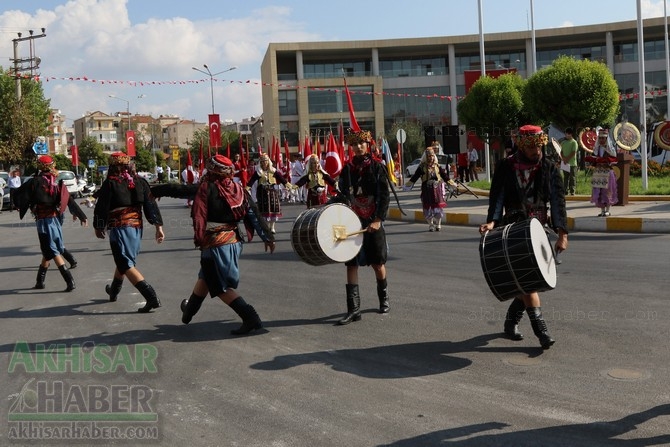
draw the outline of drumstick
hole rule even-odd
[[[346,227],[341,225],[333,225],[334,237],[335,241],[339,241],[344,240],[351,236],[357,235],[363,233],[367,231],[367,228],[355,231],[350,233],[346,233]]]

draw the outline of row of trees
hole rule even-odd
[[[555,60],[551,66],[540,70],[524,81],[516,72],[504,74],[497,78],[483,77],[477,80],[457,108],[460,121],[465,125],[469,134],[473,133],[490,143],[499,142],[502,152],[503,142],[510,137],[510,131],[524,124],[535,124],[543,127],[551,123],[561,129],[572,127],[576,133],[583,128],[600,126],[613,128],[619,112],[619,93],[616,81],[605,64],[586,60],[578,60],[564,56]]]
[[[498,143],[502,155],[504,143],[510,137],[513,130],[525,124],[535,124],[543,127],[551,123],[562,130],[570,126],[578,132],[582,128],[602,126],[612,128],[619,115],[619,92],[617,83],[605,64],[586,60],[577,60],[566,56],[556,59],[552,65],[537,72],[526,80],[513,71],[495,78],[487,76],[478,79],[457,106],[460,124],[464,125],[468,135],[475,135],[493,147]],[[404,146],[404,164],[422,155],[425,148],[424,129],[419,121],[395,122],[388,132],[387,138],[392,148],[396,147],[397,141],[395,136],[398,129],[404,129],[407,137]]]

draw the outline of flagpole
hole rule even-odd
[[[534,74],[537,70],[536,51],[535,29],[534,24],[534,7],[533,0],[530,0],[531,25],[531,48],[532,56],[531,54],[532,60],[532,71],[530,75]]]
[[[644,48],[643,25],[641,0],[637,0],[637,18],[638,24],[637,28],[639,64],[639,87],[640,91],[639,95],[640,107],[640,124],[643,137],[641,139],[640,150],[641,148],[641,164],[642,186],[645,191],[648,187],[647,156],[646,136],[647,131],[646,126],[646,90],[645,71]]]
[[[479,27],[480,41],[479,50],[480,48],[480,61],[481,75],[482,77],[486,76],[485,59],[484,41],[483,26],[482,1],[483,0],[478,0]]]

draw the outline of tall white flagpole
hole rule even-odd
[[[638,45],[639,67],[639,91],[640,123],[642,136],[640,145],[641,151],[641,161],[642,189],[648,190],[648,176],[647,167],[648,163],[647,156],[647,152],[646,137],[648,129],[646,127],[646,89],[645,72],[644,49],[643,26],[641,0],[637,0],[637,31]]]
[[[534,22],[534,9],[533,0],[530,0],[531,25],[531,52],[532,52],[531,56],[532,60],[531,71],[530,75],[534,74],[537,70],[536,49],[535,31]]]
[[[481,77],[486,76],[486,66],[485,55],[484,42],[483,21],[482,4],[482,0],[478,0],[479,24],[479,31],[480,57]],[[486,180],[490,182],[491,168],[491,161],[489,143],[488,135],[485,136],[484,143],[484,147],[486,164],[486,168],[487,178]]]

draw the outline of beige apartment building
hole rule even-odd
[[[461,36],[357,41],[270,43],[261,66],[264,129],[274,129],[276,138],[287,139],[294,150],[306,135],[326,134],[337,129],[341,121],[346,128],[349,118],[344,90],[344,75],[352,97],[358,123],[378,136],[385,136],[395,121],[412,121],[422,123],[427,140],[439,140],[445,148],[463,150],[465,144],[458,131],[457,100],[465,95],[465,71],[481,70],[479,33]],[[531,31],[484,34],[485,69],[516,70],[524,79],[562,55],[585,59],[601,61],[607,65],[617,81],[622,97],[621,111],[632,122],[639,126],[639,101],[632,95],[639,92],[639,59],[637,39],[637,20],[585,26],[535,30],[535,65],[532,56],[533,41]],[[665,119],[667,112],[667,88],[665,52],[665,22],[662,17],[644,20],[644,53],[646,90],[655,92],[646,96],[648,121]]]

